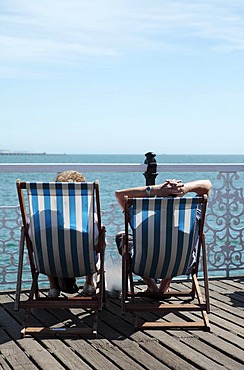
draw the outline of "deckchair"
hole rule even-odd
[[[133,313],[134,325],[137,329],[159,328],[163,329],[178,328],[201,328],[206,331],[210,330],[208,315],[210,311],[208,283],[205,238],[203,231],[207,201],[207,195],[191,197],[145,198],[131,198],[125,197],[125,230],[122,260],[122,314],[129,312]],[[186,276],[190,281],[190,288],[177,291],[171,290],[165,293],[154,293],[135,291],[134,285],[139,276],[149,277],[155,279],[171,279],[175,277],[182,279]],[[198,281],[198,273],[200,257],[202,261],[203,269],[205,298],[203,298]],[[133,256],[130,256],[128,248],[128,235],[130,226],[133,237]],[[197,251],[196,259],[190,272],[188,267],[194,247]],[[201,311],[200,320],[190,312],[190,318],[180,311]],[[145,319],[145,313],[150,313],[150,320]],[[201,207],[200,220],[197,218]],[[170,319],[166,320],[169,313]],[[139,321],[138,315],[142,316]]]
[[[101,224],[101,216],[99,190],[99,182],[48,182],[22,182],[18,180],[16,184],[23,224],[21,231],[19,250],[19,261],[15,305],[15,310],[25,308],[26,315],[21,333],[22,337],[28,334],[44,333],[73,334],[90,334],[96,336],[97,330],[98,313],[102,308],[105,299],[104,290],[104,261],[105,239],[105,229]],[[94,321],[92,328],[79,328],[75,327],[58,329],[41,327],[29,327],[27,322],[31,308],[41,309],[74,308],[80,308],[93,313]],[[38,280],[40,274],[61,278],[80,277],[95,273],[97,277],[96,296],[84,297],[80,295],[64,296],[55,299],[47,297],[40,290]],[[21,299],[23,262],[25,246],[26,245],[29,259],[32,281],[28,300]],[[94,249],[94,234],[96,226],[99,234],[97,248],[97,255]]]

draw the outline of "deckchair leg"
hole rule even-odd
[[[96,338],[97,337],[98,329],[98,310],[96,310],[94,316],[95,316],[94,319],[93,330],[93,334]]]
[[[28,321],[30,313],[30,309],[25,309],[24,317],[23,322],[23,328],[21,330],[21,338],[24,338],[25,336],[26,330],[28,326]]]
[[[130,288],[130,289],[132,300],[134,299],[134,288],[133,279],[133,275],[131,271],[129,274]]]
[[[34,295],[37,300],[39,297],[38,279],[39,273],[37,272],[35,272],[33,276],[33,280],[30,292],[30,297],[28,298],[32,300],[34,297]]]
[[[125,313],[125,302],[127,298],[128,292],[128,274],[127,265],[126,254],[125,235],[123,235],[122,240],[122,283],[121,302],[121,307],[122,315],[126,314]]]
[[[106,298],[105,279],[104,260],[104,255],[106,243],[105,240],[105,236],[106,230],[104,226],[103,225],[101,232],[101,241],[100,260],[100,272],[99,276],[100,282],[100,291],[99,289],[100,296],[99,309],[101,312],[104,303],[105,305],[106,303]]]
[[[105,271],[103,274],[102,284],[101,291],[102,296],[101,299],[101,310],[103,306],[106,306],[107,299],[105,298],[107,298],[106,295],[105,280]]]
[[[125,293],[126,289],[126,280],[125,263],[125,259],[123,255],[122,258],[122,282],[121,299],[121,308],[123,316],[125,313],[125,307],[126,291]]]
[[[138,321],[138,317],[136,313],[134,311],[133,314],[133,324],[135,329],[137,330],[139,327]]]
[[[196,288],[195,281],[193,277],[195,275],[196,275],[195,267],[193,267],[193,270],[191,276],[191,299],[194,300],[196,295]]]
[[[209,290],[208,277],[207,266],[206,249],[205,239],[205,235],[203,233],[202,239],[203,257],[203,264],[204,282],[205,295],[206,307],[207,313],[210,313],[210,305]]]
[[[101,289],[101,283],[102,285],[101,278],[101,274],[100,270],[98,270],[97,275],[97,288],[99,292],[99,308],[97,309],[102,310],[102,305],[103,295],[103,291]]]
[[[105,240],[105,234],[106,230],[104,226],[103,226],[101,230],[100,258],[100,264],[97,276],[97,280],[99,288],[99,295],[100,293],[99,300],[99,310],[101,311],[104,304],[106,304],[106,297],[105,280],[104,261],[104,255],[106,243]]]
[[[99,308],[98,306],[99,311],[101,311],[103,307],[104,304],[106,304],[106,297],[105,286],[104,271],[99,270],[97,274],[97,285],[99,293]]]
[[[204,304],[203,299],[196,275],[197,274],[193,274],[194,283],[196,288],[196,292],[199,304],[199,305],[203,305]],[[204,324],[204,327],[206,331],[210,331],[210,326],[208,317],[207,312],[208,311],[206,310],[201,309],[201,312]],[[206,304],[206,309],[207,309],[207,305]]]
[[[24,229],[22,225],[21,232],[21,236],[19,246],[19,257],[18,272],[17,281],[16,292],[14,308],[15,311],[18,311],[19,307],[19,304],[21,289],[22,276],[23,266],[24,246]]]

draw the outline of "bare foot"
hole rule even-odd
[[[162,279],[159,286],[159,291],[163,293],[167,292],[167,291],[169,288],[171,281],[171,279]]]

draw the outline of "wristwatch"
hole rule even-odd
[[[146,190],[147,196],[150,197],[151,193],[151,187],[149,186],[147,186],[145,190]]]

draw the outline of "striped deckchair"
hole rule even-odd
[[[73,308],[90,309],[96,313],[93,327],[89,329],[83,328],[70,328],[57,332],[67,334],[71,333],[92,334],[97,335],[98,310],[101,310],[104,300],[104,263],[105,229],[101,224],[101,217],[99,191],[99,186],[98,182],[87,183],[83,182],[51,182],[47,183],[37,182],[25,182],[17,181],[17,188],[23,224],[21,234],[19,264],[15,305],[15,309],[24,308],[27,312],[32,308]],[[52,299],[42,295],[38,285],[38,278],[39,274],[62,278],[80,277],[97,273],[97,289],[95,297],[67,296]],[[28,301],[20,300],[24,250],[24,243],[26,243],[32,276],[32,284]],[[29,328],[25,319],[22,335],[50,331],[49,328]],[[96,248],[98,257],[94,249],[95,239],[98,236],[98,244]],[[99,266],[95,263],[99,259]],[[50,332],[55,333],[53,327]],[[96,229],[98,235],[94,234]]]
[[[175,198],[171,197],[165,198],[131,198],[125,197],[125,233],[122,260],[122,313],[133,312],[135,327],[140,329],[155,328],[172,328],[176,327],[187,328],[202,328],[206,330],[210,330],[207,313],[210,313],[205,241],[205,237],[203,231],[207,201],[207,195],[202,196]],[[183,291],[173,291],[162,293],[134,292],[134,286],[133,277],[143,276],[158,279],[171,279],[175,277],[183,277],[184,275],[191,276],[191,288]],[[138,320],[139,313],[153,311],[162,312],[164,316],[168,313],[184,311],[202,311],[202,321],[195,321],[191,320],[168,322],[161,318],[155,322],[145,322],[140,324]],[[201,293],[197,277],[200,257],[202,257],[204,278],[205,301]],[[131,227],[133,238],[133,255],[129,256],[128,240],[129,226]],[[197,251],[195,260],[191,269],[189,267],[193,251]],[[152,297],[154,304],[144,300]],[[128,289],[128,279],[130,283],[130,293]],[[188,303],[196,298],[197,302]]]

